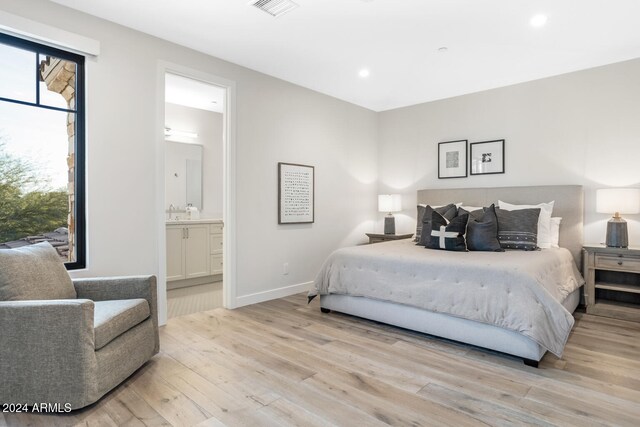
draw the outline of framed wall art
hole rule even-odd
[[[470,146],[470,158],[470,175],[495,174],[500,174],[505,173],[505,139],[497,140],[471,143]]]
[[[467,177],[467,140],[458,140],[456,141],[440,142],[438,145],[438,179]]]
[[[289,224],[314,223],[314,167],[312,166],[280,162],[278,165],[278,224]]]

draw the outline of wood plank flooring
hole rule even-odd
[[[336,313],[321,314],[317,300],[308,305],[303,294],[233,310],[218,309],[172,319],[161,330],[161,352],[125,382],[94,405],[67,415],[0,414],[0,427],[7,426],[308,426],[448,425],[455,426],[490,425],[527,425],[640,426],[640,324],[576,313],[576,323],[561,360],[547,353],[538,369],[525,366],[520,359]]]

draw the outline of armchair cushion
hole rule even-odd
[[[13,249],[0,249],[0,301],[42,300],[75,299],[77,295],[73,284],[63,262],[54,248],[46,242],[36,244]]]
[[[118,300],[102,301],[95,301],[94,316],[95,350],[99,350],[117,337],[126,332],[143,321],[148,318],[150,314],[149,305],[146,299],[139,298],[135,299]]]
[[[109,300],[117,300],[141,298],[145,299],[148,303],[150,312],[150,317],[154,327],[155,345],[154,354],[159,351],[158,319],[157,310],[157,282],[155,276],[134,276],[130,277],[91,278],[75,279],[73,281],[78,297],[89,299],[95,302]]]

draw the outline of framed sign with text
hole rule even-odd
[[[314,223],[314,167],[306,165],[278,162],[278,224],[289,224]]]

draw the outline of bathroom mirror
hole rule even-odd
[[[190,204],[202,211],[202,151],[203,147],[200,145],[167,141],[165,153],[165,199],[167,207],[171,205],[182,210]]]

